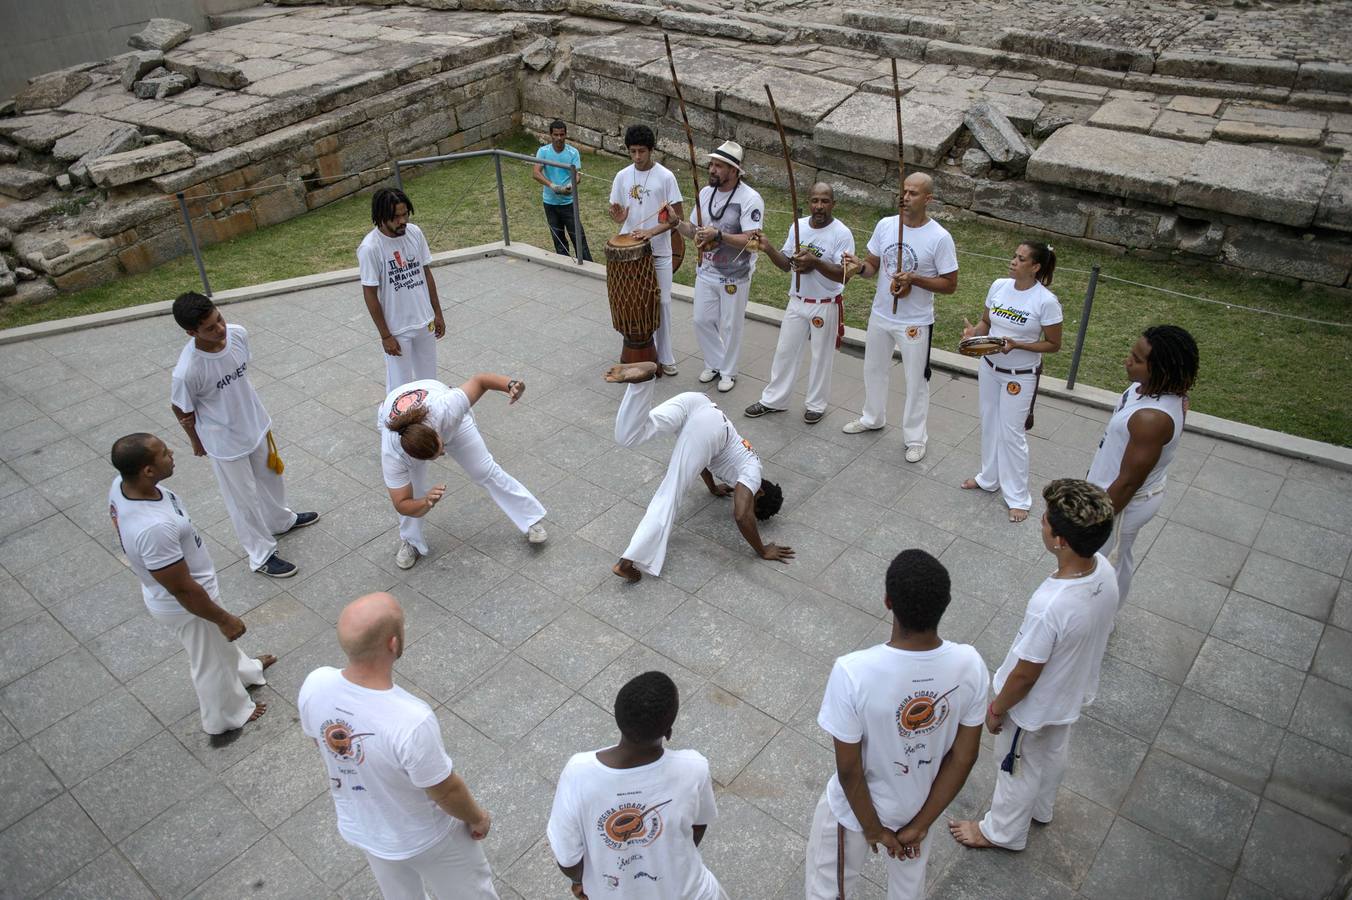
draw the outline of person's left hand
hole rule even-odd
[[[1002,348],[1001,352],[1006,353],[1010,352],[1016,348],[1015,341],[1011,338],[1005,336],[1002,340]]]
[[[445,335],[445,322],[443,313],[438,312],[434,315],[433,326],[435,339],[439,340]]]
[[[698,243],[703,244],[711,244],[716,241],[720,230],[709,225],[695,228],[695,236]]]
[[[812,271],[815,257],[810,251],[805,248],[801,248],[791,259],[791,270],[797,273],[807,273]]]
[[[996,735],[1000,734],[1003,729],[1003,724],[1004,716],[995,714],[992,706],[988,705],[988,709],[986,719],[986,726],[990,733]]]
[[[902,852],[905,858],[915,859],[921,856],[923,842],[927,835],[928,827],[923,828],[912,822],[897,831],[897,839],[902,848]]]
[[[893,296],[898,296],[911,287],[911,272],[899,272],[892,277],[891,284],[891,292]]]
[[[733,494],[733,488],[728,485],[720,483],[715,483],[710,489],[711,494],[716,497],[726,497]]]
[[[525,382],[520,380],[514,380],[514,383],[510,385],[507,392],[509,397],[509,405],[515,404],[523,395],[525,388]]]
[[[636,229],[628,233],[633,237],[638,240],[646,241],[651,239],[653,236],[652,232],[648,229]]]
[[[580,883],[573,883],[570,888],[573,896],[579,900],[589,900],[583,890],[583,885]]]

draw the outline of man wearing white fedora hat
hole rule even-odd
[[[731,391],[735,383],[751,277],[755,267],[757,253],[747,249],[748,238],[763,225],[764,203],[759,193],[743,182],[743,147],[732,141],[727,141],[708,154],[708,185],[700,190],[698,200],[700,228],[684,221],[677,225],[683,236],[694,239],[701,249],[694,290],[694,329],[706,365],[698,380],[705,384],[717,379],[719,392]]]

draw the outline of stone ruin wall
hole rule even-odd
[[[474,10],[432,12],[406,4],[372,7],[261,8],[223,17],[223,27],[164,52],[165,77],[182,76],[192,84],[173,97],[126,99],[127,56],[70,71],[90,79],[58,106],[0,119],[0,151],[13,157],[0,171],[0,193],[16,168],[42,177],[27,198],[0,198],[0,243],[12,234],[8,260],[39,275],[2,300],[40,300],[54,290],[80,290],[191,252],[172,193],[185,191],[199,242],[207,245],[285,220],[388,179],[391,160],[488,146],[520,124],[541,133],[553,117],[564,119],[576,144],[621,155],[624,126],[651,122],[683,185],[689,180],[686,149],[659,35],[670,32],[699,151],[732,137],[746,147],[748,170],[757,183],[787,184],[763,84],[770,82],[788,133],[800,188],[825,179],[854,199],[888,206],[897,189],[889,56],[897,56],[903,81],[907,170],[933,173],[939,199],[952,210],[1095,242],[1139,255],[1206,260],[1309,283],[1347,288],[1352,264],[1352,162],[1342,157],[1352,140],[1352,67],[1217,72],[1215,60],[1149,74],[1140,56],[1113,48],[1039,45],[1039,55],[950,43],[941,23],[849,11],[838,23],[784,27],[756,14],[717,11],[695,0],[665,0],[666,6],[598,0],[423,0],[422,6],[473,5]],[[65,138],[79,150],[117,126],[134,129],[142,146],[99,158],[54,152]],[[63,214],[77,195],[94,201]],[[74,193],[50,184],[65,174]]]

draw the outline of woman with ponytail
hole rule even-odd
[[[455,389],[435,380],[416,381],[396,388],[386,398],[377,416],[382,440],[381,454],[383,477],[393,505],[400,516],[400,543],[395,562],[400,569],[412,568],[419,556],[430,552],[423,536],[422,520],[446,494],[446,484],[427,486],[427,461],[449,454],[472,481],[484,489],[531,543],[542,543],[548,536],[541,523],[547,511],[529,491],[496,463],[478,431],[471,408],[487,391],[502,391],[513,405],[524,393],[525,383],[499,374],[479,373]]]
[[[989,335],[1003,340],[1003,350],[983,357],[978,365],[979,397],[981,421],[981,469],[975,477],[962,482],[962,489],[1001,490],[1012,523],[1026,520],[1032,501],[1028,486],[1029,462],[1026,432],[1042,366],[1042,354],[1059,352],[1062,339],[1062,312],[1058,299],[1049,289],[1057,260],[1051,245],[1028,240],[1019,245],[1009,265],[1009,278],[995,280],[989,290],[982,316],[977,325],[967,322],[962,336]]]

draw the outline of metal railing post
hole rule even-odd
[[[185,226],[204,290],[206,296],[211,297],[212,293],[201,252],[191,220],[184,192],[177,192],[177,197]]]
[[[581,238],[582,230],[580,222],[580,210],[578,192],[578,171],[576,167],[570,165],[570,172],[573,216],[573,245],[577,264],[581,266],[583,262],[581,255]]]
[[[397,188],[401,191],[403,191],[403,185],[401,169],[399,160],[395,160],[393,163],[393,173]]]
[[[1074,348],[1065,387],[1069,390],[1074,388],[1095,294],[1101,267],[1096,264],[1091,269]]]
[[[505,198],[504,185],[502,173],[501,157],[495,149],[493,156],[496,176],[499,208],[503,241],[506,246],[511,244]]]

